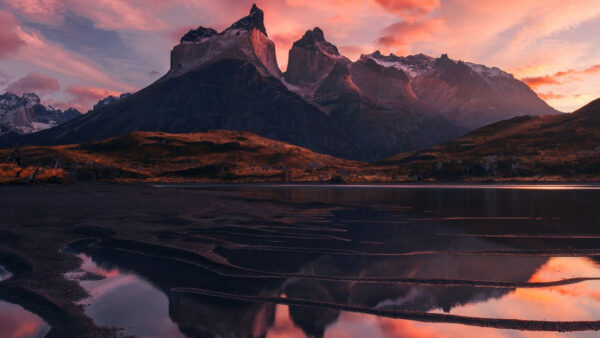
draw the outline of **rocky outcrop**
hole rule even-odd
[[[289,53],[289,58],[288,67],[284,77],[286,82],[295,86],[309,87],[324,79],[338,62],[345,63],[351,62],[339,54],[337,47],[325,40],[324,33],[320,28],[317,27],[312,30],[307,31],[302,38],[294,43],[292,48]]]
[[[111,95],[101,100],[96,104],[94,105],[92,110],[96,110],[104,107],[114,103],[127,97],[131,95],[130,93],[123,93],[118,97]]]

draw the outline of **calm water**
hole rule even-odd
[[[211,215],[181,215],[168,235],[182,240],[194,253],[112,239],[78,242],[70,247],[83,260],[82,269],[67,276],[80,282],[92,296],[83,302],[86,312],[97,324],[122,327],[127,334],[162,337],[305,337],[462,337],[479,335],[487,337],[596,337],[600,324],[600,260],[600,190],[595,186],[502,186],[491,189],[487,186],[332,187],[290,186],[163,185],[156,188],[175,194],[191,189],[209,190],[244,206],[232,213],[224,214],[216,210]],[[262,218],[253,213],[261,208],[277,209],[277,214]],[[583,331],[571,333],[557,332],[574,329]]]
[[[17,305],[2,301],[0,301],[0,337],[13,338],[29,338],[42,337],[50,330],[50,326],[37,316],[29,312]],[[4,281],[10,278],[13,275],[2,266],[0,266],[0,282]]]

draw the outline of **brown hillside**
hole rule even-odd
[[[108,181],[176,181],[213,182],[217,181],[246,182],[317,181],[340,180],[340,176],[351,177],[362,163],[338,159],[331,156],[318,154],[303,148],[261,137],[248,132],[228,131],[212,131],[204,133],[172,134],[157,132],[136,132],[98,142],[93,142],[76,145],[41,147],[27,147],[0,150],[0,159],[7,159],[0,166],[0,183],[27,181],[37,169],[36,181],[57,182],[89,180]]]
[[[548,116],[523,116],[500,122],[478,129],[458,139],[427,149],[397,155],[373,165],[384,171],[397,175],[438,180],[501,179],[554,180],[583,180],[600,178],[600,99],[573,113]]]

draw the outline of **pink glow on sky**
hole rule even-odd
[[[599,66],[600,58],[600,3],[596,0],[577,0],[566,3],[559,0],[322,0],[261,0],[256,2],[265,12],[266,27],[270,37],[275,41],[280,65],[285,69],[289,47],[308,29],[318,26],[324,30],[327,38],[352,60],[378,49],[385,53],[393,52],[399,54],[423,53],[436,56],[446,53],[453,58],[499,67],[527,81],[550,104],[563,111],[571,111],[600,96]],[[187,29],[201,25],[221,30],[247,13],[253,0],[98,0],[94,1],[68,0],[0,0],[0,85],[5,87],[32,74],[39,74],[56,79],[60,89],[43,93],[46,100],[87,107],[91,105],[89,92],[76,91],[71,88],[92,88],[96,91],[119,92],[133,91],[149,84],[167,70],[170,49]]]

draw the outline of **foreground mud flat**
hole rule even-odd
[[[1,267],[0,301],[18,307],[47,326],[49,337],[147,335],[152,331],[168,337],[357,336],[423,335],[456,337],[468,335],[543,336],[543,332],[573,331],[570,336],[592,337],[600,327],[600,301],[595,297],[600,291],[600,231],[595,227],[600,217],[600,191],[593,187],[536,187],[523,188],[441,187],[222,185],[187,186],[118,185],[105,184],[60,186],[5,186],[0,188],[0,263]],[[0,322],[16,322],[0,315]]]

